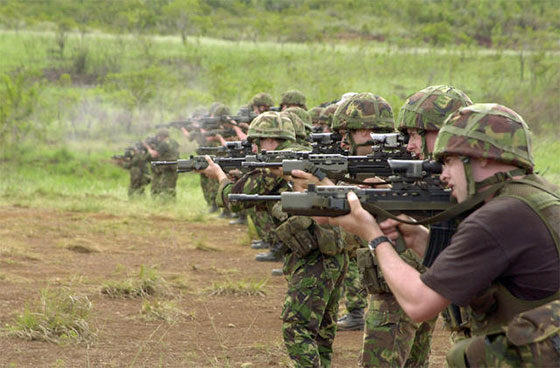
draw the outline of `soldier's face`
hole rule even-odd
[[[407,129],[409,136],[409,141],[407,146],[407,150],[413,153],[422,160],[425,159],[423,150],[422,145],[422,136],[417,129]],[[425,131],[424,135],[426,142],[427,149],[429,153],[433,152],[435,141],[437,137],[437,132],[433,131]]]
[[[421,159],[424,159],[422,149],[422,138],[417,129],[407,129],[409,137],[409,139],[407,147],[406,147],[408,151],[413,153]]]
[[[268,151],[275,150],[279,144],[280,143],[276,140],[271,138],[263,138],[265,139],[260,139],[259,144],[259,152],[266,150]]]
[[[366,155],[372,153],[372,148],[370,145],[358,146],[367,142],[371,139],[371,131],[363,129],[359,130],[350,130],[348,133],[352,135],[353,143],[356,145],[355,152],[356,155]]]
[[[440,179],[446,183],[448,187],[452,190],[452,196],[460,203],[467,199],[467,182],[465,174],[464,164],[462,160],[457,156],[447,156],[444,161],[443,170]]]

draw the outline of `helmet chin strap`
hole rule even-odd
[[[421,137],[421,147],[424,158],[424,159],[428,159],[432,157],[432,154],[429,152],[427,143],[426,136],[427,131],[423,129],[420,129],[419,128],[418,133]]]
[[[465,173],[465,177],[467,182],[467,193],[468,197],[471,197],[475,195],[477,191],[476,185],[473,174],[472,165],[470,158],[470,157],[465,156],[460,157],[460,158],[463,163]]]
[[[465,177],[467,181],[467,194],[469,198],[473,197],[482,188],[493,185],[512,179],[516,176],[523,176],[527,175],[527,170],[522,168],[518,168],[507,172],[498,172],[491,176],[481,181],[475,182],[473,174],[472,163],[469,157],[463,156],[460,158],[463,163],[465,172]]]

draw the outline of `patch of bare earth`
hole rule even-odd
[[[36,299],[43,288],[68,287],[79,293],[87,295],[93,304],[92,325],[98,329],[97,339],[90,344],[62,346],[44,342],[26,341],[12,337],[0,336],[0,366],[29,367],[124,367],[259,367],[288,366],[289,362],[282,342],[280,314],[286,288],[284,277],[270,277],[271,267],[281,267],[280,263],[261,263],[254,261],[255,251],[245,244],[247,237],[245,227],[229,226],[226,221],[217,219],[200,224],[157,217],[152,219],[113,216],[108,214],[90,214],[26,208],[0,207],[0,326],[13,323],[15,316]],[[160,275],[171,284],[172,294],[156,298],[172,301],[181,313],[173,321],[147,321],[141,317],[143,298],[112,299],[100,292],[102,285],[109,281],[121,281],[136,275],[141,265],[156,266]],[[361,345],[362,332],[338,332],[335,342],[334,367],[356,367]],[[265,289],[267,296],[209,295],[206,291],[214,282],[243,280],[260,281],[268,279]],[[430,367],[442,367],[448,344],[448,334],[439,327],[435,333]]]

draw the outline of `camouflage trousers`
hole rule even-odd
[[[161,168],[153,172],[151,188],[151,194],[153,198],[163,199],[167,200],[170,199],[174,199],[176,196],[176,186],[178,175],[175,169],[171,168]]]
[[[140,169],[136,167],[132,167],[130,170],[130,181],[128,189],[128,195],[129,199],[134,199],[138,198],[143,197],[145,193],[145,189],[146,185],[150,183],[149,178],[143,175]]]
[[[360,280],[356,257],[350,257],[349,261],[348,270],[343,283],[343,292],[345,300],[345,304],[347,312],[350,313],[356,310],[365,310],[368,304],[367,297],[367,292]]]
[[[247,213],[251,220],[255,228],[258,237],[264,241],[272,244],[278,241],[273,230],[276,226],[273,221],[273,219],[269,213],[265,210],[258,210],[253,207],[247,210]]]
[[[200,184],[204,197],[206,201],[209,206],[216,206],[216,197],[219,187],[219,183],[215,180],[209,178],[202,174],[200,176]]]
[[[331,367],[332,347],[336,331],[336,325],[339,299],[342,284],[347,267],[348,260],[346,252],[333,256],[322,255],[317,249],[301,259],[297,257],[291,252],[285,257],[284,270],[288,283],[288,289],[282,312],[284,342],[290,357],[296,367]]]
[[[415,323],[407,316],[391,293],[372,295],[368,312],[366,317],[362,352],[360,363],[362,367],[428,367],[431,344],[431,337],[437,317],[428,322]]]

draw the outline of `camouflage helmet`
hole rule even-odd
[[[320,116],[320,122],[322,125],[326,125],[330,128],[332,125],[333,116],[338,107],[338,104],[334,103],[335,104],[328,105],[323,111]]]
[[[325,108],[322,107],[314,107],[307,111],[309,115],[311,118],[313,124],[319,124],[320,122],[320,117]]]
[[[531,140],[529,128],[521,116],[512,110],[504,106],[496,104],[475,104],[460,109],[448,117],[439,132],[435,143],[434,152],[435,159],[441,159],[448,154],[478,158],[485,158],[527,169],[531,171],[534,166],[534,162],[531,152]]]
[[[285,110],[286,111],[287,111],[295,113],[302,121],[304,126],[308,133],[310,133],[313,129],[311,116],[310,116],[308,112],[300,107],[291,107]]]
[[[215,116],[217,117],[220,116],[226,116],[231,115],[231,113],[230,108],[223,104],[218,105],[220,106],[215,107],[215,108],[212,113],[214,117]]]
[[[302,107],[305,109],[306,99],[305,95],[301,92],[297,90],[290,90],[285,92],[282,96],[282,100],[280,104],[281,105],[294,105]]]
[[[156,137],[169,137],[169,130],[165,128],[162,128],[157,131]]]
[[[394,131],[394,122],[392,109],[390,105],[386,100],[379,96],[368,92],[356,94],[340,104],[333,116],[332,128],[335,132],[342,129],[349,130],[367,129],[379,132],[390,132]]]
[[[252,97],[249,104],[252,106],[273,106],[274,102],[270,94],[262,92],[263,93],[259,93]]]
[[[283,139],[293,141],[295,141],[295,133],[294,126],[290,120],[285,116],[278,112],[267,111],[257,116],[251,123],[248,129],[247,139],[252,140],[258,138],[266,138]]]
[[[307,133],[303,122],[299,116],[293,111],[289,111],[285,110],[287,111],[282,111],[280,114],[284,117],[285,117],[293,124],[296,139],[304,139],[307,137]]]
[[[439,131],[445,119],[451,114],[462,107],[469,106],[473,104],[469,97],[462,91],[453,87],[444,85],[438,85],[425,88],[415,93],[409,97],[401,108],[399,114],[397,121],[397,129],[406,134],[406,129],[411,128],[428,131]]]
[[[339,101],[339,103],[341,103],[356,95],[358,93],[354,92],[347,92],[342,95]]]
[[[215,102],[213,103],[212,103],[208,110],[209,115],[210,114],[213,114],[216,108],[224,104],[220,103],[221,102]]]

